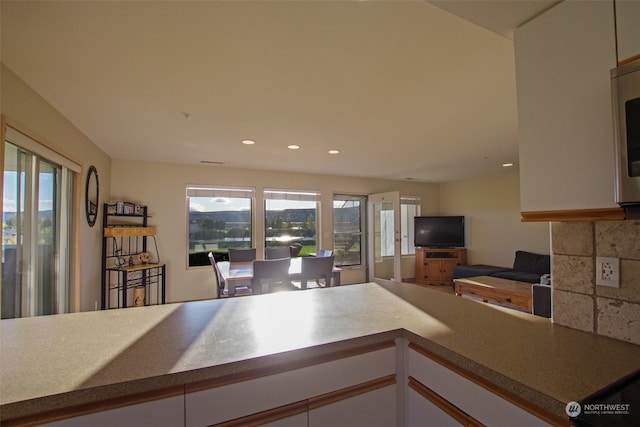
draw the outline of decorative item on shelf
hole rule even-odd
[[[113,265],[118,269],[127,265],[131,262],[127,259],[125,253],[124,255],[121,248],[116,248],[118,249],[114,249]]]
[[[148,252],[143,252],[139,254],[138,253],[138,258],[139,262],[143,264],[150,263],[152,260],[152,255]]]
[[[128,215],[144,215],[144,207],[140,205],[129,202],[122,201],[118,201],[113,205],[109,205],[107,214]]]
[[[145,305],[145,286],[136,286],[134,289],[134,301],[133,306],[136,307],[141,307]]]

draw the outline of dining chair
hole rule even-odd
[[[331,255],[332,256],[318,257],[302,257],[301,270],[301,276],[300,285],[301,289],[307,289],[307,281],[311,280],[315,281],[318,287],[330,287],[333,273],[333,269],[335,257]],[[293,282],[296,287],[297,282]],[[321,284],[323,280],[325,284]]]
[[[228,248],[229,258],[229,262],[237,262],[252,261],[256,259],[256,248],[244,249]]]
[[[213,268],[216,277],[217,285],[217,298],[221,298],[224,293],[225,283],[224,277],[222,275],[218,267],[214,256],[212,252],[209,252],[208,255],[209,260]]]
[[[294,243],[289,247],[290,251],[290,255],[292,258],[298,256],[302,249],[302,244],[297,242],[295,243]]]
[[[208,256],[213,268],[217,282],[217,297],[220,298],[225,296],[225,285],[227,289],[226,297],[227,296],[231,297],[236,296],[238,288],[239,290],[240,288],[243,295],[248,295],[250,291],[250,283],[242,281],[241,282],[235,281],[230,281],[226,282],[217,264],[219,260],[221,261],[226,260],[226,255],[221,255],[217,253],[216,254],[209,252]]]
[[[291,252],[289,247],[265,247],[266,260],[274,259],[287,258],[291,258]]]
[[[281,259],[261,260],[254,260],[253,265],[252,294],[258,294],[262,293],[263,285],[268,285],[269,292],[274,289],[273,286],[281,284],[284,285],[289,285],[289,276],[290,258],[279,258]]]
[[[320,249],[317,254],[317,257],[329,257],[333,255],[333,251],[331,250],[324,249]]]

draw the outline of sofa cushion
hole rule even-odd
[[[479,264],[477,265],[462,265],[454,267],[453,272],[453,278],[465,278],[477,276],[489,276],[495,273],[499,272],[512,271],[508,268],[486,265]]]
[[[507,279],[523,282],[530,283],[539,283],[541,274],[524,272],[523,271],[519,271],[511,270],[513,271],[499,272],[491,274],[491,276]]]
[[[516,255],[514,261],[513,270],[517,272],[534,273],[538,275],[538,279],[543,274],[550,274],[550,256],[537,254],[524,251],[516,251]]]

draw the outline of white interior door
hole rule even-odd
[[[401,237],[400,214],[400,194],[396,191],[369,195],[369,263],[373,279],[381,279],[401,281]]]

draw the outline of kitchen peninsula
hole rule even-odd
[[[260,393],[255,383],[276,375],[288,385],[275,396],[263,396],[267,400],[296,392],[286,404],[274,402],[272,409],[283,405],[295,412],[312,411],[326,393],[319,383],[325,383],[320,366],[350,374],[349,359],[368,369],[355,382],[368,384],[369,390],[389,391],[397,399],[386,399],[398,425],[407,425],[412,416],[410,400],[422,368],[412,367],[413,360],[423,355],[484,384],[503,398],[515,397],[515,405],[545,420],[546,424],[570,424],[564,410],[567,403],[581,399],[640,369],[640,346],[553,325],[548,319],[470,301],[411,284],[397,283],[369,283],[335,288],[277,293],[250,297],[19,319],[1,320],[0,423],[7,425],[63,419],[70,414],[84,416],[156,400],[174,404],[179,425],[200,425],[199,416],[190,414],[201,400],[216,417],[225,411],[236,387],[253,380],[252,392]],[[251,406],[246,402],[264,400],[258,395],[246,399],[242,406]],[[353,390],[337,380],[335,390]],[[225,401],[211,397],[224,388]],[[269,408],[257,406],[252,413],[267,413]],[[201,422],[212,425],[225,421],[221,418]],[[226,419],[251,415],[232,413]],[[295,380],[297,374],[305,375],[303,381]],[[393,360],[390,364],[385,361],[390,354]]]

